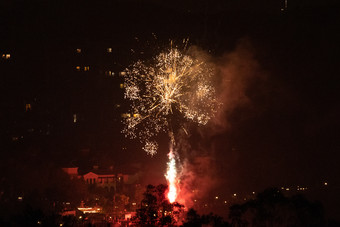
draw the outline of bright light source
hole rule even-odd
[[[324,182],[324,185],[327,186],[328,186],[328,182]]]
[[[79,48],[77,48],[76,51],[77,53],[81,53],[82,50]]]
[[[2,57],[4,59],[8,59],[12,56],[9,54],[3,54]]]

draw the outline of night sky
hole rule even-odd
[[[163,183],[168,142],[167,135],[159,136],[160,150],[155,157],[147,156],[138,142],[125,139],[121,132],[120,114],[130,105],[123,98],[123,90],[118,87],[121,82],[117,74],[138,59],[148,58],[168,44],[170,39],[178,41],[188,37],[191,43],[210,55],[217,67],[216,84],[219,100],[224,103],[215,119],[206,126],[189,125],[190,134],[185,136],[185,150],[180,153],[182,160],[196,166],[197,157],[209,157],[212,168],[202,167],[210,170],[203,179],[211,180],[210,192],[225,193],[260,191],[271,186],[278,187],[300,185],[315,189],[313,196],[331,207],[340,202],[336,190],[340,188],[339,176],[340,122],[339,87],[340,31],[339,4],[335,1],[288,1],[288,8],[284,7],[284,1],[217,0],[213,1],[142,1],[138,0],[124,1],[9,1],[0,2],[0,55],[10,53],[10,59],[0,58],[1,119],[1,163],[26,157],[33,162],[37,160],[59,167],[77,164],[85,169],[94,164],[108,166],[112,164],[123,171],[131,171],[130,165],[139,166],[146,172],[145,183]],[[90,67],[89,73],[75,71],[77,65]],[[330,188],[327,193],[320,191],[324,182],[328,182]],[[116,73],[113,79],[104,74],[108,69]],[[77,114],[77,125],[73,124],[73,114]],[[27,103],[31,104],[32,110],[26,111]],[[108,46],[114,50],[112,54],[107,53]],[[76,48],[81,48],[81,54],[77,55]]]

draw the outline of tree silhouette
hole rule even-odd
[[[325,221],[323,213],[323,209],[320,203],[309,201],[301,195],[297,195],[289,198],[284,196],[277,188],[270,188],[259,194],[256,199],[252,200],[240,205],[234,205],[230,207],[230,212],[229,217],[230,217],[232,226],[236,227],[255,226],[267,227],[268,226],[325,226]]]
[[[230,226],[228,222],[224,222],[222,217],[215,215],[212,213],[205,215],[200,216],[197,212],[197,211],[191,208],[187,213],[187,215],[185,223],[183,223],[183,227],[196,227],[207,226],[222,227],[226,227]]]
[[[170,203],[166,197],[166,193],[169,188],[165,185],[161,184],[156,187],[152,185],[148,185],[144,194],[144,198],[141,202],[141,208],[137,210],[137,221],[140,226],[165,226],[165,225],[169,226],[173,225],[178,222],[179,217],[182,213],[183,204],[175,203]]]

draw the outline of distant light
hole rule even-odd
[[[132,203],[133,206],[137,206],[136,205],[135,201],[134,203]]]
[[[73,114],[73,122],[76,123],[77,121],[77,114]]]
[[[79,216],[79,219],[82,219],[82,216]]]
[[[76,51],[77,53],[81,53],[82,50],[79,48],[77,48]]]
[[[105,74],[109,76],[114,76],[115,73],[112,71],[106,71]]]
[[[120,85],[121,90],[122,89],[124,88],[124,84],[122,82]]]
[[[3,54],[2,57],[4,59],[10,59],[11,57],[11,55],[9,54]]]
[[[215,198],[216,200],[220,198],[218,197],[217,195]]]
[[[238,195],[235,193],[232,195],[235,197]]]
[[[85,66],[84,69],[84,71],[89,71],[90,67],[89,66]]]
[[[127,73],[123,71],[118,74],[121,76],[125,76],[126,74]]]
[[[110,53],[112,53],[112,48],[107,48],[107,52]]]
[[[19,196],[18,199],[20,201],[24,200],[23,199],[23,197]]]
[[[225,204],[227,204],[227,201],[224,201]]]
[[[76,66],[76,70],[79,71],[80,71],[80,66]]]
[[[37,224],[41,225],[39,224],[42,224],[42,222],[38,220],[37,223]]]
[[[291,188],[286,188],[286,191],[289,191],[290,189]]]
[[[31,104],[27,103],[25,106],[26,111],[31,110]]]
[[[59,226],[63,227],[61,226],[63,226],[62,222]]]
[[[324,182],[324,185],[327,186],[328,186],[328,182]]]

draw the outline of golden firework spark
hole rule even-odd
[[[125,98],[131,100],[132,103],[130,111],[132,113],[131,117],[125,118],[123,131],[125,135],[131,138],[139,138],[144,145],[143,149],[150,155],[154,155],[157,151],[158,145],[153,139],[160,131],[169,132],[169,123],[172,117],[182,118],[205,125],[213,115],[216,110],[215,92],[211,84],[211,78],[214,72],[214,68],[206,62],[199,59],[196,55],[185,49],[181,52],[178,48],[173,48],[172,45],[169,49],[159,54],[149,61],[143,61],[139,60],[125,71]]]

